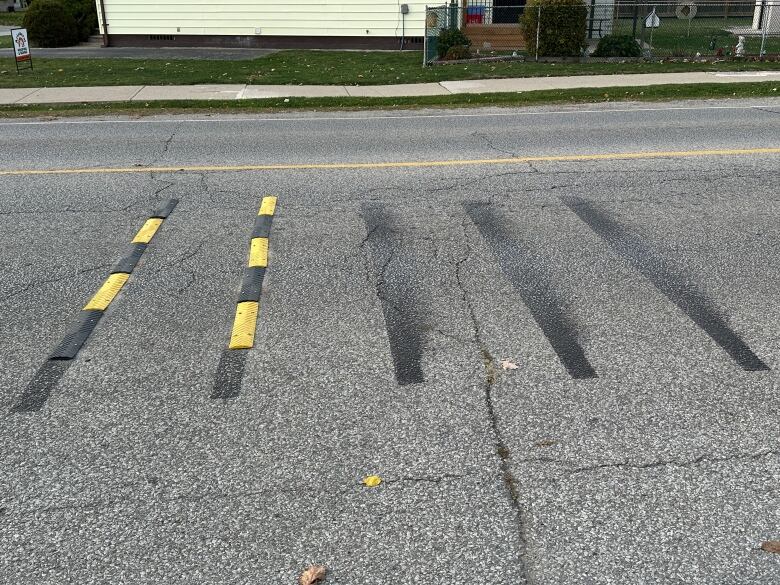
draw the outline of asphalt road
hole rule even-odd
[[[0,121],[0,583],[292,584],[310,563],[325,564],[332,584],[774,584],[780,582],[780,555],[762,550],[762,542],[780,540],[780,296],[780,101],[632,105],[540,109],[317,114],[256,117]],[[48,358],[154,209],[173,197],[179,200],[74,360],[51,362]],[[277,195],[254,348],[237,355],[226,351],[256,214],[264,195]],[[227,365],[234,392],[220,394]],[[384,482],[365,488],[360,480],[376,473]]]

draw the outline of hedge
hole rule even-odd
[[[529,0],[520,19],[520,24],[526,43],[526,47],[529,54],[533,55],[537,53],[537,29],[538,31],[538,56],[571,57],[580,56],[587,46],[587,34],[586,25],[588,10],[582,0]]]

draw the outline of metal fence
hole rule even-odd
[[[596,49],[601,38],[610,35],[628,36],[636,40],[643,58],[650,59],[673,58],[714,58],[780,57],[780,0],[713,0],[705,2],[682,0],[671,2],[622,2],[618,0],[585,0],[581,6],[526,7],[523,0],[461,0],[460,4],[452,4],[427,8],[425,64],[446,60],[446,52],[439,51],[438,35],[446,28],[458,28],[469,38],[471,57],[523,55],[528,59],[543,59],[548,57],[575,56],[569,51],[556,55],[556,47],[567,43],[559,43],[561,18],[577,22],[575,29],[585,27],[584,40],[579,56],[588,59]],[[534,28],[520,26],[524,13],[535,10]],[[536,38],[527,39],[528,33]],[[543,42],[551,37],[551,42]]]
[[[453,28],[456,28],[460,26],[458,6],[444,5],[426,7],[425,31],[424,42],[424,64],[432,63],[438,59],[438,38],[442,31]]]

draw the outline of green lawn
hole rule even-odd
[[[24,12],[0,12],[0,25],[13,26],[21,26],[24,15]]]
[[[448,65],[422,68],[420,52],[290,51],[283,51],[264,58],[246,61],[148,60],[108,59],[56,59],[36,58],[33,48],[34,71],[16,75],[11,51],[0,51],[0,87],[82,86],[154,84],[158,85],[232,83],[271,84],[331,84],[364,85],[430,82],[449,80],[598,74],[780,69],[780,62],[748,63],[727,62],[715,64],[703,63],[561,63],[509,62],[486,64]]]
[[[11,49],[12,47],[12,41],[10,36],[0,36],[0,49]],[[6,56],[8,55],[3,55]]]
[[[726,54],[738,43],[737,37],[726,29],[734,27],[749,27],[752,23],[752,18],[730,18],[698,17],[689,22],[671,17],[661,18],[661,25],[652,31],[652,42],[650,29],[643,29],[641,19],[637,31],[637,36],[653,47],[653,56],[692,57],[698,52],[703,56],[714,56],[719,48]],[[761,38],[757,36],[747,36],[745,46],[747,55],[759,55],[761,46]],[[622,19],[616,22],[614,34],[629,34],[633,32],[631,19]],[[768,54],[780,54],[780,37],[768,37],[765,48]],[[714,49],[710,48],[714,38]]]

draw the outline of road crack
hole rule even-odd
[[[405,476],[394,479],[383,479],[383,483],[389,484],[404,483],[428,483],[439,484],[453,480],[457,480],[469,477],[473,477],[474,473],[456,474],[446,473],[436,476],[425,476],[419,477]]]
[[[496,152],[507,155],[515,159],[518,155],[516,153],[499,147],[494,144],[489,136],[481,132],[477,131],[472,134],[472,136],[480,139],[485,142],[488,147]]]
[[[109,268],[113,264],[101,264],[79,270],[75,273],[69,273],[56,277],[48,279],[41,279],[32,281],[22,287],[3,296],[0,302],[8,301],[12,298],[24,293],[36,286],[50,284],[62,281],[77,275],[84,274],[105,268]]]
[[[669,460],[660,460],[641,463],[626,461],[583,466],[578,466],[572,461],[550,457],[534,457],[517,459],[517,463],[548,464],[560,465],[569,468],[565,471],[567,475],[596,472],[607,469],[646,470],[667,467],[688,468],[703,464],[757,460],[767,457],[780,457],[780,450],[767,449],[759,452],[748,454],[739,454],[723,457],[718,457],[711,454],[703,454],[689,461]]]
[[[195,269],[188,266],[188,261],[198,255],[206,244],[206,240],[202,240],[195,245],[181,254],[180,256],[169,262],[161,264],[155,272],[157,274],[162,272],[166,272],[166,268],[174,267],[180,269],[187,277],[187,281],[177,289],[177,294],[180,295],[188,290],[197,280],[197,275]]]
[[[483,389],[486,412],[493,438],[494,449],[499,461],[499,467],[511,507],[514,511],[519,529],[518,533],[521,558],[523,562],[522,573],[526,584],[531,583],[527,565],[528,538],[523,508],[521,504],[516,480],[510,468],[511,455],[501,431],[494,404],[493,390],[498,378],[498,371],[495,360],[483,341],[481,329],[475,307],[466,287],[463,277],[463,267],[472,258],[473,248],[469,227],[470,223],[468,216],[464,216],[461,226],[466,249],[464,255],[456,262],[455,269],[456,281],[469,314],[473,330],[473,344],[478,350],[484,365]],[[487,203],[492,204],[492,195]]]

